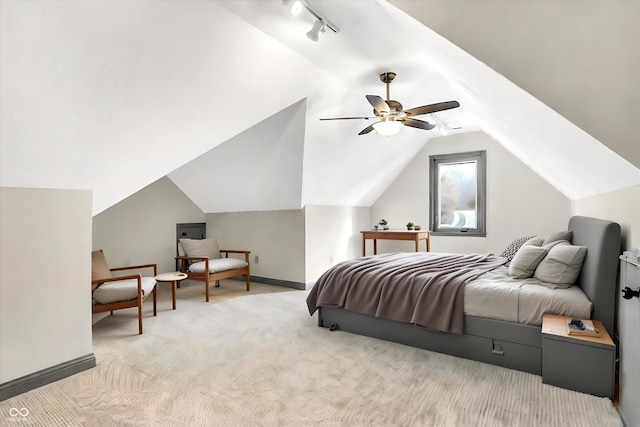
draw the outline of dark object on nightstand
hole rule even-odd
[[[581,330],[585,329],[584,323],[580,320],[575,318],[570,321],[570,325],[572,325]]]

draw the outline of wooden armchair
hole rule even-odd
[[[156,280],[152,277],[147,277],[137,274],[114,277],[111,273],[115,271],[122,271],[135,269],[152,268],[154,278],[157,274],[157,264],[148,264],[114,268],[109,268],[102,250],[92,252],[92,313],[112,312],[121,309],[138,307],[138,315],[139,334],[143,334],[142,309],[144,300],[151,294],[153,295],[153,315],[157,316]]]
[[[219,249],[216,238],[210,238],[206,239],[181,239],[178,243],[178,255],[176,259],[179,263],[179,271],[187,274],[189,279],[203,281],[205,282],[205,296],[206,302],[209,302],[210,289],[210,282],[217,282],[222,279],[238,276],[245,276],[246,282],[246,290],[250,292],[250,270],[249,257],[250,251]],[[229,254],[244,254],[244,261],[229,256]],[[224,258],[220,255],[224,253]]]

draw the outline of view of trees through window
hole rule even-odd
[[[476,178],[477,164],[474,160],[473,162],[442,164],[439,167],[440,194],[439,219],[439,225],[442,227],[463,228],[475,228],[476,224],[477,190],[478,187]]]
[[[448,236],[486,236],[486,151],[456,153],[429,155],[429,198],[430,230],[433,235]]]

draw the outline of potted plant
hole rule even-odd
[[[388,223],[389,222],[385,219],[381,219],[379,222],[379,225],[385,230],[389,230]]]
[[[408,222],[407,225],[407,230],[413,230],[414,226],[414,223],[412,222]]]

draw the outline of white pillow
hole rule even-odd
[[[544,282],[565,285],[573,285],[578,278],[588,247],[571,245],[567,242],[563,242],[552,247],[545,258],[539,264],[534,273],[533,277]]]
[[[244,261],[234,258],[220,258],[222,259],[209,260],[209,273],[225,271],[242,268],[245,268],[248,264]],[[189,267],[189,271],[196,273],[205,273],[205,262],[203,261],[193,263]]]
[[[216,238],[201,239],[179,239],[187,256],[196,257],[207,257],[210,259],[217,259],[221,258],[219,247]]]
[[[521,279],[532,277],[537,267],[547,254],[547,249],[538,246],[525,244],[516,253],[509,266],[509,275],[514,278]]]

